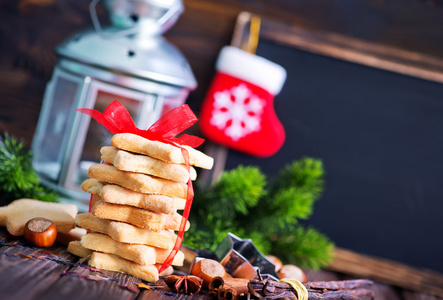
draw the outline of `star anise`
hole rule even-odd
[[[167,286],[172,290],[179,293],[183,293],[191,295],[195,294],[199,292],[202,286],[203,281],[200,277],[191,275],[180,276],[176,275],[170,275],[163,278]]]

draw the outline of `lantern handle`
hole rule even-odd
[[[98,18],[96,10],[97,3],[101,0],[92,0],[89,7],[89,10],[92,22],[95,29],[99,34],[106,38],[116,38],[120,37],[139,33],[140,31],[139,27],[135,27],[127,29],[112,33],[105,32],[102,27]],[[168,10],[166,11],[164,15],[159,18],[155,23],[159,26],[164,25],[170,18],[172,16],[183,9],[180,1],[173,6]]]

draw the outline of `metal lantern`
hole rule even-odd
[[[111,133],[95,121],[91,122],[88,116],[75,111],[76,108],[93,108],[102,112],[112,101],[117,100],[125,106],[139,128],[146,129],[166,111],[183,104],[190,90],[196,89],[196,81],[187,61],[180,52],[160,35],[173,25],[183,10],[182,0],[110,0],[105,3],[112,25],[104,28],[100,25],[95,10],[98,0],[93,0],[90,6],[90,12],[95,29],[77,34],[57,47],[58,60],[51,79],[46,88],[43,104],[33,142],[32,149],[34,157],[33,164],[43,183],[57,190],[65,196],[66,200],[73,199],[80,205],[88,203],[87,194],[81,191],[80,185],[86,177],[89,165],[100,162],[100,147],[110,144]]]

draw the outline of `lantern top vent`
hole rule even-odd
[[[78,64],[85,65],[114,73],[146,80],[151,80],[163,84],[177,86],[189,89],[195,89],[197,83],[192,71],[186,59],[180,51],[160,35],[174,24],[179,15],[183,10],[182,1],[172,0],[165,1],[151,0],[110,0],[104,1],[109,12],[112,26],[102,28],[95,13],[95,6],[99,0],[93,0],[91,4],[90,10],[95,30],[88,30],[77,34],[60,44],[55,50],[61,59],[66,59],[75,63],[72,64],[64,64],[64,66],[70,68],[72,72],[79,72]]]

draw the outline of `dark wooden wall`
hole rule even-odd
[[[443,1],[406,0],[304,0],[184,0],[185,10],[175,26],[166,35],[169,41],[178,47],[188,59],[198,81],[198,88],[189,95],[188,103],[197,114],[214,72],[214,65],[220,48],[230,43],[237,15],[244,9],[285,23],[310,29],[335,33],[363,40],[432,56],[443,58]],[[0,133],[7,132],[21,138],[30,146],[38,118],[46,84],[50,78],[56,59],[52,49],[61,41],[76,32],[92,26],[88,10],[89,0],[0,0]],[[100,5],[97,9],[102,20],[107,16]]]
[[[165,36],[180,49],[188,59],[200,85],[189,97],[188,102],[194,110],[198,111],[205,92],[211,80],[214,70],[213,66],[220,48],[230,42],[236,18],[240,11],[246,10],[284,22],[312,29],[330,31],[370,41],[437,56],[443,55],[443,6],[442,1],[404,0],[389,1],[379,0],[320,0],[314,1],[282,0],[185,0],[185,11],[176,24]],[[92,26],[88,10],[89,0],[0,0],[0,132],[7,131],[23,139],[27,144],[31,143],[41,104],[45,87],[57,60],[53,52],[54,47],[71,34]],[[103,8],[99,6],[98,11],[101,18],[106,18]]]

